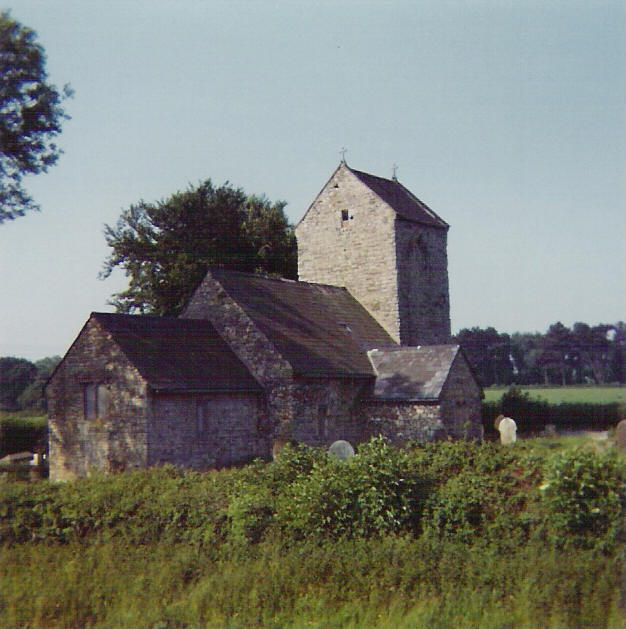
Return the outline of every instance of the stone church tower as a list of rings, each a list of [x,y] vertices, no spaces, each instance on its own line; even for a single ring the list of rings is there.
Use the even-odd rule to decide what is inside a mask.
[[[447,263],[447,238],[448,224],[396,180],[385,179],[352,169],[343,160],[296,227],[299,280],[304,281],[343,286],[361,303],[398,343],[411,346],[449,343],[451,336]]]

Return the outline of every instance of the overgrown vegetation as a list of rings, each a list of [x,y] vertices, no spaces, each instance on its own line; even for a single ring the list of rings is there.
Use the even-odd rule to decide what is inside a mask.
[[[619,591],[621,579],[625,474],[623,462],[611,448],[601,453],[580,448],[547,451],[530,440],[505,448],[492,443],[443,442],[399,451],[376,439],[363,447],[345,464],[328,457],[324,451],[302,447],[286,448],[274,463],[256,462],[243,468],[204,473],[184,472],[171,467],[90,478],[67,484],[4,482],[0,487],[0,615],[7,626],[260,627],[620,627]]]

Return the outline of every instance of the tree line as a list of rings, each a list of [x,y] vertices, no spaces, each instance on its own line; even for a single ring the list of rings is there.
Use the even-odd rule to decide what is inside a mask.
[[[601,324],[592,326],[579,321],[569,328],[560,322],[550,325],[546,333],[500,333],[492,327],[483,329],[478,327],[461,329],[453,338],[463,349],[483,386],[520,384],[525,385],[535,384],[556,385],[625,383],[625,326],[623,321],[612,324]]]
[[[32,362],[26,359],[9,356],[0,358],[0,410],[8,411],[26,410],[40,412],[45,411],[45,383],[61,360],[61,356],[51,356]]]

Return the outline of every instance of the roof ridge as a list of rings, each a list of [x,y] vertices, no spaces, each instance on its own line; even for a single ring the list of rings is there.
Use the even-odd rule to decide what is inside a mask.
[[[289,278],[277,277],[272,277],[250,272],[229,269],[222,267],[208,266],[207,271],[212,273],[215,271],[243,275],[256,279],[279,282],[282,282],[293,285],[299,285],[303,286],[306,285],[327,287],[333,289],[347,291],[347,287],[330,284],[300,280],[294,280]]]
[[[170,315],[145,314],[143,313],[129,313],[107,312],[92,311],[90,315],[94,315],[98,317],[103,316],[125,317],[134,318],[146,318],[164,320],[177,320],[178,317]]]
[[[397,179],[390,179],[369,173],[367,172],[352,168],[346,164],[346,168],[355,174],[362,174],[374,178],[385,181],[390,183],[402,185]]]
[[[402,351],[419,350],[425,350],[439,348],[452,348],[459,349],[461,346],[457,343],[441,343],[437,344],[428,344],[413,346],[402,345],[379,348],[374,348],[369,351],[394,352]]]

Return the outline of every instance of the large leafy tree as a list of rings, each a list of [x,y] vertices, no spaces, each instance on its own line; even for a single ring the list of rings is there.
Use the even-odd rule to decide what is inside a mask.
[[[56,162],[61,152],[53,140],[60,133],[63,120],[68,118],[62,106],[63,100],[71,95],[71,89],[66,85],[61,91],[47,81],[44,49],[36,40],[36,33],[12,19],[9,12],[0,12],[0,222],[23,215],[26,210],[38,209],[38,206],[22,186],[23,175],[43,173]]]
[[[197,186],[174,194],[166,200],[154,203],[141,201],[124,210],[115,227],[105,225],[105,238],[112,251],[105,263],[101,277],[108,277],[116,266],[122,268],[129,278],[129,289],[114,295],[111,302],[119,312],[135,312],[174,316],[180,313],[194,289],[202,279],[210,265],[250,272],[259,272],[293,278],[297,277],[297,263],[295,235],[284,214],[285,202],[271,202],[263,197],[246,195],[242,189],[233,187],[227,183],[217,188],[207,180]]]

